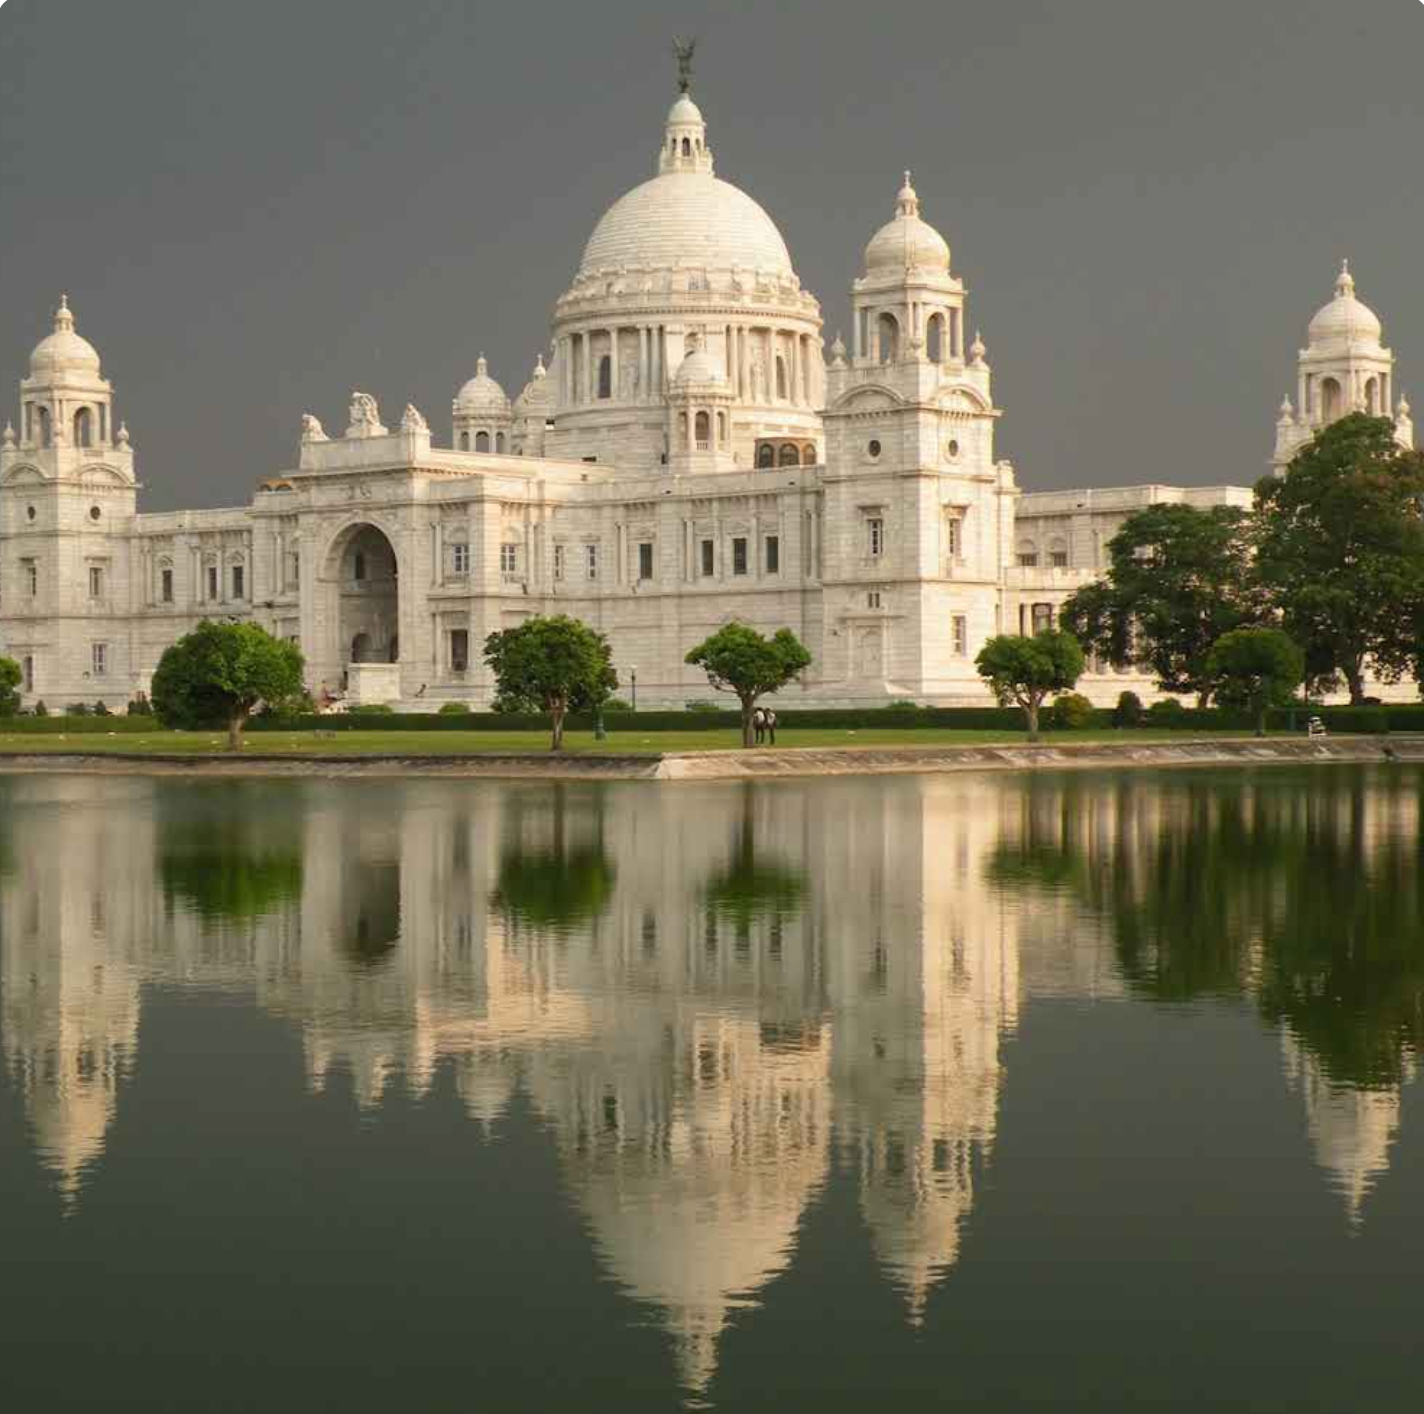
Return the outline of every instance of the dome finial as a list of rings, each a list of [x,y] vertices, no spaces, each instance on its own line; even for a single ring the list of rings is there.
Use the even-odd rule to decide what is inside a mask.
[[[903,184],[897,195],[896,206],[897,215],[916,218],[919,214],[919,204],[917,194],[912,184],[910,169],[905,169],[903,176]]]
[[[54,326],[56,332],[65,332],[72,331],[74,327],[74,319],[68,303],[67,292],[62,292],[60,303],[55,315]]]
[[[536,356],[536,364],[532,376],[536,379],[542,379],[547,376],[547,372],[542,352],[539,352]]]
[[[486,356],[482,352],[477,356],[476,376],[483,376],[487,375],[488,366]]]
[[[1338,298],[1348,297],[1354,294],[1355,286],[1353,277],[1350,271],[1348,258],[1342,260],[1341,268],[1337,280],[1335,292]]]

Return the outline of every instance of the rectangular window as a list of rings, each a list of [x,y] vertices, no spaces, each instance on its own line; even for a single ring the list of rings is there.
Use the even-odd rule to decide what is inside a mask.
[[[208,566],[207,571],[207,597],[209,601],[216,601],[219,596],[219,589],[218,570],[216,566]]]
[[[871,609],[877,609],[881,608],[881,591],[869,591],[867,595],[867,607]]]
[[[951,518],[946,522],[948,553],[951,562],[958,562],[962,556],[962,522],[957,518]]]
[[[1066,550],[1055,549],[1050,552],[1051,565],[1056,568],[1066,568],[1068,565],[1068,554]]]
[[[1036,634],[1053,628],[1053,605],[1046,603],[1037,603],[1032,606],[1031,616],[1032,632]]]
[[[452,545],[452,569],[454,574],[462,576],[467,574],[469,570],[469,546],[463,542]]]
[[[746,537],[734,537],[732,542],[733,562],[733,574],[739,576],[747,575],[748,570],[747,541]]]
[[[24,565],[28,596],[33,598],[37,596],[38,588],[38,573],[36,560],[25,560]]]
[[[768,535],[764,540],[766,573],[770,575],[779,573],[779,535]]]
[[[469,632],[465,629],[457,629],[450,632],[450,664],[453,672],[462,673],[466,671],[468,666]]]
[[[952,620],[953,652],[955,656],[961,657],[967,656],[967,618],[962,615],[955,615]]]
[[[92,674],[97,677],[107,675],[107,643],[93,643],[92,648]]]
[[[700,543],[701,573],[702,577],[712,577],[715,572],[715,552],[714,541],[710,539],[703,539]]]
[[[553,576],[556,581],[562,581],[565,577],[565,546],[560,543],[556,543],[553,548]]]
[[[502,543],[500,547],[500,559],[501,573],[506,576],[513,576],[517,574],[518,566],[518,547],[516,543]]]
[[[585,549],[585,560],[586,578],[590,581],[596,581],[598,577],[598,552],[599,548],[597,544],[586,544]]]
[[[639,542],[638,547],[638,576],[641,581],[652,581],[654,564],[653,557],[653,544],[649,542]]]
[[[884,520],[878,516],[866,519],[867,530],[868,554],[872,557],[878,557],[882,555],[884,550]]]
[[[88,571],[89,597],[93,599],[100,599],[103,595],[103,569],[98,566],[90,566]]]
[[[236,600],[242,600],[245,596],[245,566],[238,564],[232,566],[231,572],[232,586],[232,597]]]
[[[1017,558],[1019,567],[1037,567],[1038,559],[1036,552],[1026,551],[1018,554]]]
[[[290,588],[296,588],[300,581],[300,555],[299,551],[293,551],[290,556],[290,564],[288,584]]]

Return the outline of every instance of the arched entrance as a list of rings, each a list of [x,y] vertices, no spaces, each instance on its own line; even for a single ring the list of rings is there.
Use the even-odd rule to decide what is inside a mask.
[[[379,528],[367,523],[348,527],[333,544],[329,562],[338,597],[336,658],[343,664],[399,662],[399,622],[398,563],[393,544]]]

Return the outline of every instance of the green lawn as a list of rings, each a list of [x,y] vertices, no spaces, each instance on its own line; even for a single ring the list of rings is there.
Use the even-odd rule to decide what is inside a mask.
[[[548,732],[371,731],[342,731],[320,739],[311,732],[255,732],[247,734],[245,754],[279,754],[345,757],[373,755],[426,756],[462,755],[492,752],[547,752]],[[219,732],[157,732],[141,734],[42,734],[0,733],[0,753],[227,754],[226,737]],[[787,729],[779,731],[777,748],[915,747],[1025,744],[1024,732],[927,729]],[[564,749],[571,753],[644,754],[735,749],[740,745],[734,729],[676,732],[610,732],[604,742],[596,742],[591,732],[567,732]],[[1245,732],[1107,731],[1047,732],[1043,744],[1052,746],[1105,741],[1121,742],[1184,741],[1206,737],[1241,737]]]

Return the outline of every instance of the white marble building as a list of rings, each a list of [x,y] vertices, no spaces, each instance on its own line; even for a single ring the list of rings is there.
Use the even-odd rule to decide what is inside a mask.
[[[25,701],[125,703],[148,685],[163,649],[206,616],[250,619],[302,646],[311,686],[426,710],[451,699],[484,706],[493,692],[480,652],[486,635],[540,613],[567,612],[608,633],[624,684],[636,671],[640,705],[675,705],[709,696],[703,675],[683,663],[688,648],[734,617],[770,631],[787,625],[808,645],[815,663],[784,704],[985,703],[973,659],[988,635],[1049,625],[1065,597],[1099,570],[1107,540],[1128,513],[1156,500],[1249,504],[1250,489],[1152,486],[1020,494],[1011,464],[995,457],[991,372],[944,238],[924,220],[907,172],[890,220],[870,239],[851,291],[851,347],[837,337],[824,358],[820,304],[801,284],[776,224],[750,196],[716,176],[702,113],[685,92],[666,115],[653,176],[616,201],[596,224],[571,285],[554,306],[551,348],[512,403],[484,362],[454,398],[450,446],[441,446],[413,406],[389,429],[369,395],[354,394],[345,434],[331,437],[307,414],[294,467],[262,480],[248,505],[222,510],[139,513],[133,451],[96,352],[63,302],[21,385],[19,429],[7,428],[0,451],[0,643],[23,667]],[[1324,422],[1357,407],[1385,409],[1394,389],[1394,360],[1346,271],[1300,357],[1300,411],[1282,409],[1276,464]],[[1128,685],[1150,695],[1148,679],[1092,673],[1082,688],[1104,702]],[[1399,403],[1400,439],[1412,440],[1407,404]]]

